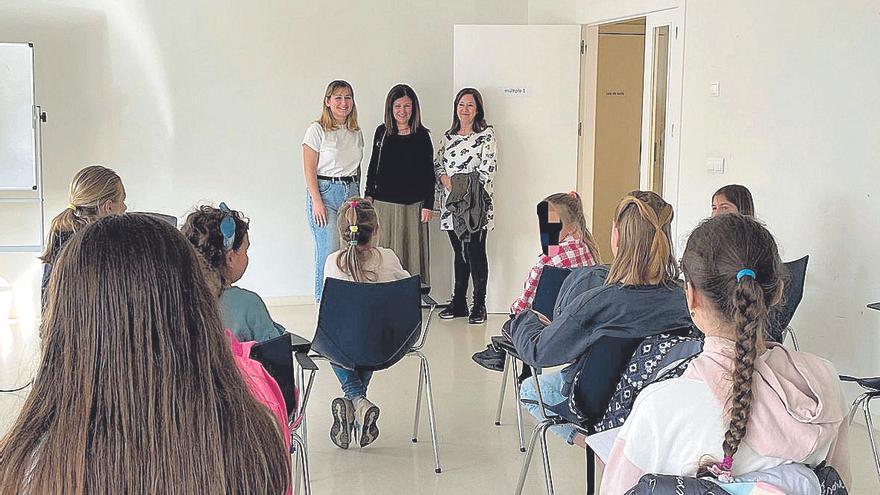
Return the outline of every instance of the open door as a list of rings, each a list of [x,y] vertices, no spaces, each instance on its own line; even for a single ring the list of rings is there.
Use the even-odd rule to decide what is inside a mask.
[[[506,313],[512,300],[519,295],[527,273],[541,249],[535,205],[550,193],[574,191],[577,186],[579,87],[581,48],[581,26],[503,26],[456,25],[454,29],[454,92],[464,87],[476,87],[483,95],[487,121],[495,127],[498,144],[498,169],[495,186],[495,230],[488,235],[489,282],[487,293],[488,312]]]
[[[672,9],[646,15],[643,110],[641,158],[640,163],[640,189],[655,191],[677,209],[678,205],[678,189],[682,63],[682,42],[681,9]],[[673,227],[673,235],[677,236],[677,222]]]

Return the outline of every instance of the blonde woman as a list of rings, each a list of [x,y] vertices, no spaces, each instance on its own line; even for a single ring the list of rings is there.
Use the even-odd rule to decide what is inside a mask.
[[[46,290],[54,262],[66,242],[78,231],[96,219],[113,214],[123,214],[127,208],[125,203],[126,193],[120,177],[112,170],[100,165],[91,165],[78,171],[70,184],[67,207],[52,219],[45,249],[40,258],[43,262],[43,275],[41,284],[42,300],[46,301]]]
[[[315,246],[314,266],[315,264],[314,293],[316,301],[320,300],[323,287],[323,268],[327,256],[339,248],[339,238],[336,231],[336,225],[339,208],[347,198],[359,195],[360,166],[363,154],[364,140],[357,118],[357,113],[352,86],[347,81],[335,80],[328,85],[323,100],[321,117],[307,128],[302,144],[304,172],[307,190],[306,203],[306,212]]]

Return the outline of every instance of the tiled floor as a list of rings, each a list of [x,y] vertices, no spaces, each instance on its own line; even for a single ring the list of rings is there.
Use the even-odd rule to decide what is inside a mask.
[[[492,493],[513,493],[523,456],[519,451],[512,404],[508,395],[501,428],[493,425],[500,375],[481,369],[470,360],[471,353],[484,347],[488,337],[500,325],[502,316],[492,316],[487,326],[469,326],[462,320],[446,321],[434,320],[426,349],[432,372],[443,473],[435,475],[426,411],[423,406],[420,442],[414,445],[410,440],[418,374],[417,360],[409,358],[389,369],[376,374],[370,388],[370,397],[381,409],[381,436],[374,444],[364,449],[339,450],[327,438],[330,424],[329,401],[340,394],[336,379],[323,362],[311,398],[308,421],[312,486],[314,494],[421,493],[427,494]],[[30,326],[0,323],[0,389],[27,382],[36,360],[35,332]],[[555,489],[558,494],[584,493],[584,453],[554,438],[550,440]],[[865,428],[855,424],[851,430],[852,464],[855,482],[850,493],[867,495],[880,492],[880,485],[872,466]],[[314,331],[314,309],[311,305],[272,308],[274,317],[291,331],[310,338]],[[26,391],[0,394],[0,432],[6,431],[26,396]],[[524,493],[537,494],[545,493],[540,458],[535,456]],[[527,418],[526,435],[534,423]]]

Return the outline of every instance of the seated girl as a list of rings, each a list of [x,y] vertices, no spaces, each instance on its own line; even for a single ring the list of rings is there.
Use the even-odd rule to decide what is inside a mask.
[[[711,216],[714,217],[720,214],[727,213],[739,213],[746,216],[755,216],[755,210],[752,196],[749,190],[744,186],[736,184],[730,184],[720,188],[713,194],[711,206]]]
[[[280,396],[275,382],[258,382],[253,375],[240,374],[221,325],[215,300],[210,294],[193,248],[172,225],[144,215],[110,216],[89,224],[68,241],[52,272],[42,326],[42,356],[32,388],[14,424],[0,442],[0,485],[4,493],[285,493],[290,485],[289,456],[285,441],[289,441],[283,410],[270,411],[251,392]]]
[[[379,220],[372,204],[367,200],[355,197],[345,201],[338,212],[338,226],[341,249],[328,256],[323,272],[325,277],[364,283],[379,283],[409,278],[410,274],[402,268],[400,261],[392,250],[378,246]],[[332,368],[340,383],[345,397],[334,399],[331,404],[333,419],[330,436],[334,444],[343,449],[348,449],[351,439],[351,431],[357,426],[360,431],[359,446],[364,447],[375,441],[379,433],[377,422],[380,411],[378,407],[366,398],[367,390],[372,375],[372,371],[348,370],[332,364]]]
[[[813,467],[824,461],[838,472],[846,484],[850,482],[847,442],[847,424],[836,370],[829,362],[807,353],[793,351],[762,339],[769,308],[778,302],[783,292],[783,268],[773,236],[755,219],[737,214],[727,214],[705,221],[690,235],[682,261],[686,284],[688,305],[695,324],[706,334],[703,353],[692,362],[682,377],[649,386],[639,394],[632,411],[616,439],[603,476],[601,494],[623,494],[646,473],[712,476],[724,481],[741,474],[799,462]]]
[[[204,204],[188,216],[181,230],[207,263],[208,267],[219,281],[220,289],[220,304],[221,316],[224,327],[230,329],[239,342],[254,341],[261,342],[279,336],[285,332],[284,327],[273,321],[265,304],[258,294],[232,285],[243,277],[249,263],[248,252],[250,241],[248,233],[249,223],[239,211],[231,210],[222,202],[219,209]]]
[[[542,244],[543,250],[534,266],[530,270],[525,281],[522,295],[511,304],[510,310],[511,318],[522,312],[531,308],[544,267],[549,266],[560,268],[575,268],[595,265],[599,253],[591,234],[587,227],[580,196],[573,191],[568,193],[557,193],[549,196],[541,203],[546,203],[546,218],[541,218],[541,205],[539,205],[539,223],[548,225],[553,232],[542,232]],[[479,365],[494,371],[503,371],[505,352],[489,344],[486,349],[474,354],[472,358]],[[504,325],[505,335],[509,330],[510,319]]]
[[[567,400],[580,359],[597,339],[605,335],[630,338],[645,337],[688,326],[690,322],[683,289],[677,281],[678,273],[670,237],[670,225],[673,218],[673,208],[653,192],[633,191],[619,202],[614,219],[611,243],[614,260],[610,267],[598,266],[579,269],[566,279],[558,297],[552,323],[545,316],[532,311],[521,312],[512,322],[510,329],[513,342],[519,354],[527,364],[543,368],[574,363],[561,371],[545,373],[539,376],[543,402],[551,407]],[[524,405],[536,418],[541,416],[540,408],[534,402],[537,396],[532,380],[526,380],[521,390]],[[569,425],[560,425],[550,429],[571,444],[584,446],[585,437]]]
[[[66,242],[79,230],[98,218],[113,214],[124,214],[127,208],[125,202],[126,196],[125,189],[119,176],[111,169],[98,165],[92,165],[82,169],[74,176],[70,185],[67,208],[55,216],[51,223],[45,249],[40,258],[44,262],[41,286],[43,305],[47,299],[46,290],[54,262]]]

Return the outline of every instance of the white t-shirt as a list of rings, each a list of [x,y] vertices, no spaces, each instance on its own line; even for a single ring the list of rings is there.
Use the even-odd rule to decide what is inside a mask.
[[[371,255],[365,264],[366,269],[376,274],[376,278],[375,282],[379,283],[400,280],[411,276],[401,265],[400,261],[396,254],[390,249],[382,247],[378,247],[370,251]],[[324,277],[352,281],[351,277],[340,270],[336,262],[338,257],[342,251],[337,251],[330,254],[325,262],[324,273]]]
[[[307,129],[302,143],[319,153],[317,169],[317,174],[326,176],[335,177],[351,176],[356,174],[360,165],[363,155],[364,142],[361,130],[352,131],[345,127],[340,128],[329,131],[325,131],[319,123],[314,122]]]

